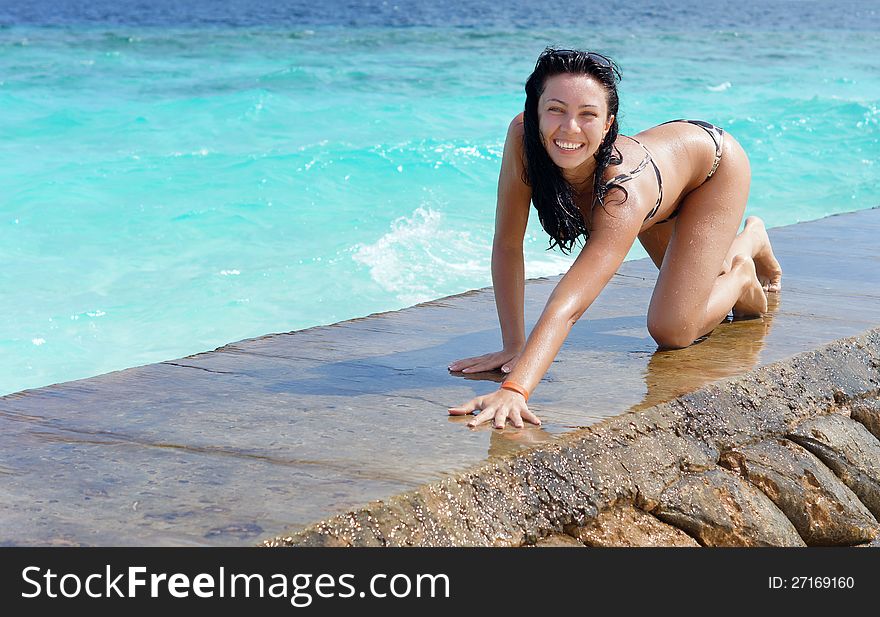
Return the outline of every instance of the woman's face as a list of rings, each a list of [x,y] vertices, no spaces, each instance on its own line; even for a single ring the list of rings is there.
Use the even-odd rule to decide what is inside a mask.
[[[613,121],[613,116],[608,116],[607,94],[603,85],[590,75],[562,73],[548,78],[538,104],[539,128],[546,151],[557,166],[575,176],[580,169],[586,174],[592,174],[595,167],[594,157]]]

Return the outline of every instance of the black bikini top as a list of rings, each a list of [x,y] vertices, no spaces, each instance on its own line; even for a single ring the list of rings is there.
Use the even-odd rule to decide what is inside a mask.
[[[653,160],[647,148],[633,137],[624,136],[640,145],[645,152],[645,156],[636,168],[627,173],[619,174],[605,183],[606,189],[622,184],[636,177],[646,168],[649,162],[653,166],[657,180],[659,193],[656,203],[644,220],[646,221],[655,215],[660,206],[663,195],[661,174],[656,164]]]

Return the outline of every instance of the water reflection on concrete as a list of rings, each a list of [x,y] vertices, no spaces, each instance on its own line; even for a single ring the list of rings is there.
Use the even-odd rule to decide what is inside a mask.
[[[606,374],[601,383],[603,393],[614,392],[615,386],[621,389],[621,400],[633,400],[638,393],[638,388],[627,389],[622,384],[635,383],[635,378],[640,374],[644,381],[641,400],[626,408],[617,407],[617,413],[648,408],[694,391],[711,382],[745,373],[759,366],[760,355],[780,304],[780,297],[774,294],[769,303],[769,311],[762,318],[734,320],[730,317],[708,336],[696,344],[684,349],[672,350],[634,351],[627,353],[634,369],[623,374]],[[486,426],[480,429],[491,433],[488,451],[489,456],[512,454],[532,445],[553,439],[560,427],[551,423],[548,427],[537,428],[528,426],[522,429],[508,428],[502,431]],[[601,364],[582,360],[580,366],[586,375],[603,371]],[[500,383],[505,378],[499,374],[488,374],[469,378]],[[450,417],[451,422],[466,424],[470,417]],[[543,403],[548,415],[553,417],[552,405]],[[589,397],[585,397],[585,408],[589,403]]]
[[[542,428],[468,430],[465,419],[448,418],[446,408],[495,389],[503,376],[496,372],[464,378],[446,371],[450,360],[495,349],[500,338],[491,290],[483,290],[330,326],[238,342],[204,354],[0,397],[0,544],[147,544],[166,545],[252,544],[373,500],[386,498],[499,455],[516,452],[602,418],[665,401],[715,379],[731,376],[877,325],[880,294],[880,261],[873,247],[880,228],[880,209],[770,231],[786,273],[777,308],[763,319],[722,324],[703,343],[675,352],[658,352],[645,327],[645,315],[657,270],[646,260],[627,263],[572,332],[529,404],[544,420]],[[526,287],[526,323],[534,324],[557,279],[531,280]]]
[[[705,385],[714,381],[746,373],[759,365],[760,355],[780,304],[779,295],[773,294],[768,304],[768,313],[757,319],[729,320],[720,325],[712,334],[696,344],[684,349],[668,351],[658,350],[651,355],[644,374],[646,387],[645,399],[632,407],[632,411],[647,408],[670,400],[696,390]]]

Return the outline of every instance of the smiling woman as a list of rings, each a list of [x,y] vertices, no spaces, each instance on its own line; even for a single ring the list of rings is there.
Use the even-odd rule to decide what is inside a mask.
[[[767,310],[766,292],[779,292],[781,274],[762,221],[750,216],[740,234],[751,178],[749,161],[739,142],[719,128],[702,121],[672,120],[631,137],[619,134],[617,83],[621,76],[614,62],[599,53],[547,48],[526,83],[525,110],[510,123],[500,172],[492,262],[492,274],[503,345],[502,351],[455,361],[449,370],[469,373],[500,368],[511,374],[498,391],[449,409],[451,415],[479,414],[469,423],[471,427],[494,420],[495,428],[503,428],[508,420],[515,426],[541,422],[526,406],[529,396],[544,375],[570,331],[611,278],[638,237],[660,271],[647,313],[647,329],[661,348],[684,348],[725,320],[731,310],[738,316],[757,316]],[[584,244],[574,263],[555,288],[530,336],[526,341],[523,316],[524,286],[523,242],[531,201],[544,229],[563,251],[570,251],[579,237]],[[654,173],[643,173],[650,165]]]

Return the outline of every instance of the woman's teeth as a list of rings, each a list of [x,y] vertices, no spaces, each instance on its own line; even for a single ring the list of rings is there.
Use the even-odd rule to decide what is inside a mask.
[[[579,149],[585,145],[581,143],[567,142],[555,140],[554,141],[555,144],[562,149],[571,151]]]

